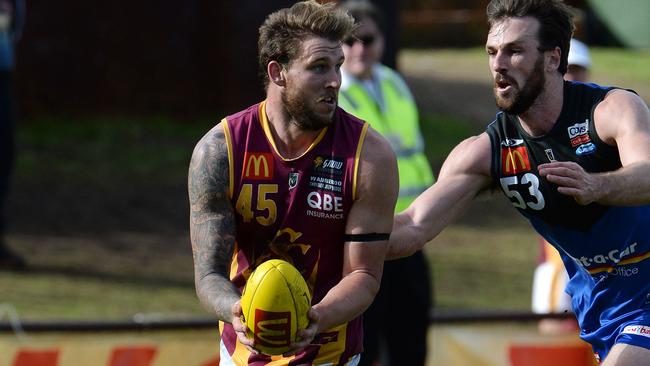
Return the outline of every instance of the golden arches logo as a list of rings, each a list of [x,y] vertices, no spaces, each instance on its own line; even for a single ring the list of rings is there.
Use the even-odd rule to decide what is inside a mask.
[[[510,148],[506,148],[502,149],[501,153],[502,161],[502,171],[504,175],[512,175],[517,173],[531,170],[530,162],[528,156],[526,148],[522,146],[523,147]]]
[[[287,312],[274,312],[255,309],[255,341],[264,346],[271,347],[287,346],[290,342],[291,330],[291,313]]]
[[[515,157],[519,158],[518,159],[519,165],[522,169],[526,166],[526,164],[522,155],[519,151],[512,151],[508,153],[506,163],[506,171],[510,171],[511,169],[511,164],[513,168],[513,171],[516,166],[517,166],[517,162],[515,161]]]
[[[273,161],[271,153],[247,153],[245,159],[244,178],[253,179],[271,179],[273,175]],[[251,167],[253,168],[251,173]]]

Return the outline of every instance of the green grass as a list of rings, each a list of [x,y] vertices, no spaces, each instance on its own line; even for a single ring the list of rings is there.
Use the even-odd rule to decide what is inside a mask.
[[[617,49],[601,48],[596,48],[591,50],[592,56],[592,78],[594,82],[619,86],[636,90],[646,101],[650,100],[650,74],[648,66],[650,63],[650,50],[630,50],[622,51]]]
[[[193,145],[205,131],[195,124],[179,124],[168,118],[158,117],[135,118],[115,117],[93,117],[81,118],[48,117],[35,119],[18,129],[19,150],[16,174],[29,180],[33,179],[37,180],[46,174],[53,174],[62,176],[73,175],[78,183],[99,184],[105,180],[122,178],[137,179],[155,178],[170,181],[177,181],[181,172],[186,169]],[[88,174],[79,174],[84,171]]]
[[[115,233],[98,237],[86,236],[31,235],[19,234],[10,235],[11,242],[18,243],[15,247],[27,255],[31,269],[25,272],[4,272],[0,277],[1,302],[10,303],[17,309],[21,317],[32,319],[106,319],[129,318],[138,313],[162,314],[168,317],[183,317],[193,315],[205,315],[194,293],[191,254],[187,237],[181,234],[171,238],[155,233],[147,234]]]
[[[425,114],[421,118],[421,130],[423,137],[427,140],[425,143],[425,152],[434,169],[438,170],[448,153],[461,141],[465,138],[479,132],[476,126],[468,121],[452,116]]]
[[[206,315],[197,300],[193,285],[192,261],[186,221],[183,215],[187,210],[185,185],[188,165],[194,144],[211,127],[210,122],[179,123],[169,118],[153,117],[46,117],[23,122],[19,125],[17,139],[18,151],[10,206],[14,212],[11,216],[7,241],[11,247],[25,256],[30,266],[27,272],[0,272],[0,303],[13,304],[20,316],[29,319],[128,318],[137,313],[159,313],[171,316]],[[152,230],[141,233],[133,221],[151,222]],[[170,211],[179,212],[179,219],[165,217]],[[79,231],[80,221],[85,222]]]
[[[49,274],[34,274],[27,276],[7,272],[0,280],[0,288],[3,288],[3,301],[12,303],[18,310],[20,316],[31,320],[62,319],[96,319],[100,320],[128,318],[139,313],[157,313],[176,318],[203,313],[189,284],[186,289],[175,286],[153,284],[149,285],[134,283],[116,283],[110,279],[84,278],[82,274],[78,276]]]
[[[505,220],[499,225],[480,226],[457,224],[446,228],[425,250],[433,272],[435,304],[440,309],[473,309],[524,310],[530,308],[530,295],[533,271],[536,263],[538,248],[535,235],[525,223],[514,220]]]

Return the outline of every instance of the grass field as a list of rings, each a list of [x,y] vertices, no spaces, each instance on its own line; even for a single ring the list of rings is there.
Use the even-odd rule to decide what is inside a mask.
[[[9,244],[28,258],[30,269],[24,272],[0,272],[0,303],[11,303],[24,319],[104,319],[129,318],[139,313],[165,317],[205,315],[194,294],[190,245],[187,230],[186,173],[192,147],[220,115],[182,123],[167,117],[106,117],[58,116],[21,121],[18,136],[19,153],[9,205]],[[436,306],[445,309],[528,309],[530,299],[530,286],[538,248],[532,231],[502,197],[479,203],[455,224],[444,231],[425,251],[432,265]],[[429,69],[436,83],[456,79],[458,85],[478,85],[489,93],[489,77],[482,50],[406,51],[399,62],[409,64],[404,69],[410,78],[420,78]],[[447,109],[442,113],[423,102],[423,133],[427,141],[427,154],[436,170],[448,151],[463,138],[481,130],[486,121],[471,120]],[[594,50],[594,78],[607,74],[617,84],[633,87],[643,96],[648,97],[647,53]],[[612,64],[626,66],[607,73]],[[436,85],[425,79],[423,85],[434,89]],[[455,108],[462,110],[466,101],[460,100]]]

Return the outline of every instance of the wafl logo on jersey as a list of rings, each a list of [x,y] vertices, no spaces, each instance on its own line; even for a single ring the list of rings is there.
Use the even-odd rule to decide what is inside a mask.
[[[342,193],[343,185],[342,177],[345,165],[343,160],[335,157],[328,157],[318,156],[313,160],[312,174],[309,178],[309,186],[312,188],[338,193]]]
[[[331,175],[339,176],[343,175],[345,163],[342,159],[336,157],[318,156],[313,160],[313,169],[315,173]]]
[[[575,153],[580,156],[590,154],[596,151],[596,146],[592,143],[588,133],[589,133],[589,120],[585,118],[585,122],[581,123],[577,123],[567,128],[571,146],[576,149]]]

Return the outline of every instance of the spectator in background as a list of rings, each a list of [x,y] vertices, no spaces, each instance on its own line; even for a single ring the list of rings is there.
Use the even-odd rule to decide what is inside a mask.
[[[570,42],[570,48],[568,58],[568,66],[567,71],[564,77],[565,80],[583,82],[587,82],[589,81],[591,62],[590,54],[587,45],[580,41],[572,38]]]
[[[564,291],[568,280],[568,276],[559,253],[553,246],[541,237],[539,238],[541,251],[540,262],[535,271],[533,280],[532,295],[532,311],[539,314],[572,312],[570,296]],[[581,82],[588,82],[589,72],[591,65],[591,60],[588,48],[584,43],[572,38],[570,42],[567,71],[564,76],[565,80]],[[540,333],[553,334],[578,331],[578,325],[575,319],[545,319],[539,322]]]
[[[15,63],[14,54],[14,44],[19,38],[22,28],[24,17],[24,2],[20,0],[0,0],[0,269],[19,269],[25,267],[25,262],[22,258],[7,247],[4,239],[6,219],[6,205],[11,173],[15,155],[15,144],[14,140],[15,118],[13,95],[13,71]]]
[[[414,100],[404,80],[393,70],[379,63],[384,49],[383,16],[373,4],[365,0],[343,2],[341,6],[353,16],[358,27],[353,35],[344,41],[343,48],[345,59],[342,69],[342,83],[339,96],[339,105],[348,112],[366,121],[389,141],[397,156],[400,188],[395,212],[403,210],[421,193],[433,183],[434,179],[429,163],[424,153],[423,139],[420,132],[418,111]],[[426,358],[428,321],[431,304],[431,288],[427,263],[423,254],[419,252],[412,256],[398,260],[386,262],[380,290],[373,303],[364,314],[364,351],[360,365],[371,365],[386,354],[388,360],[381,360],[383,365],[424,365]],[[390,321],[393,315],[401,312],[407,300],[411,322]]]

